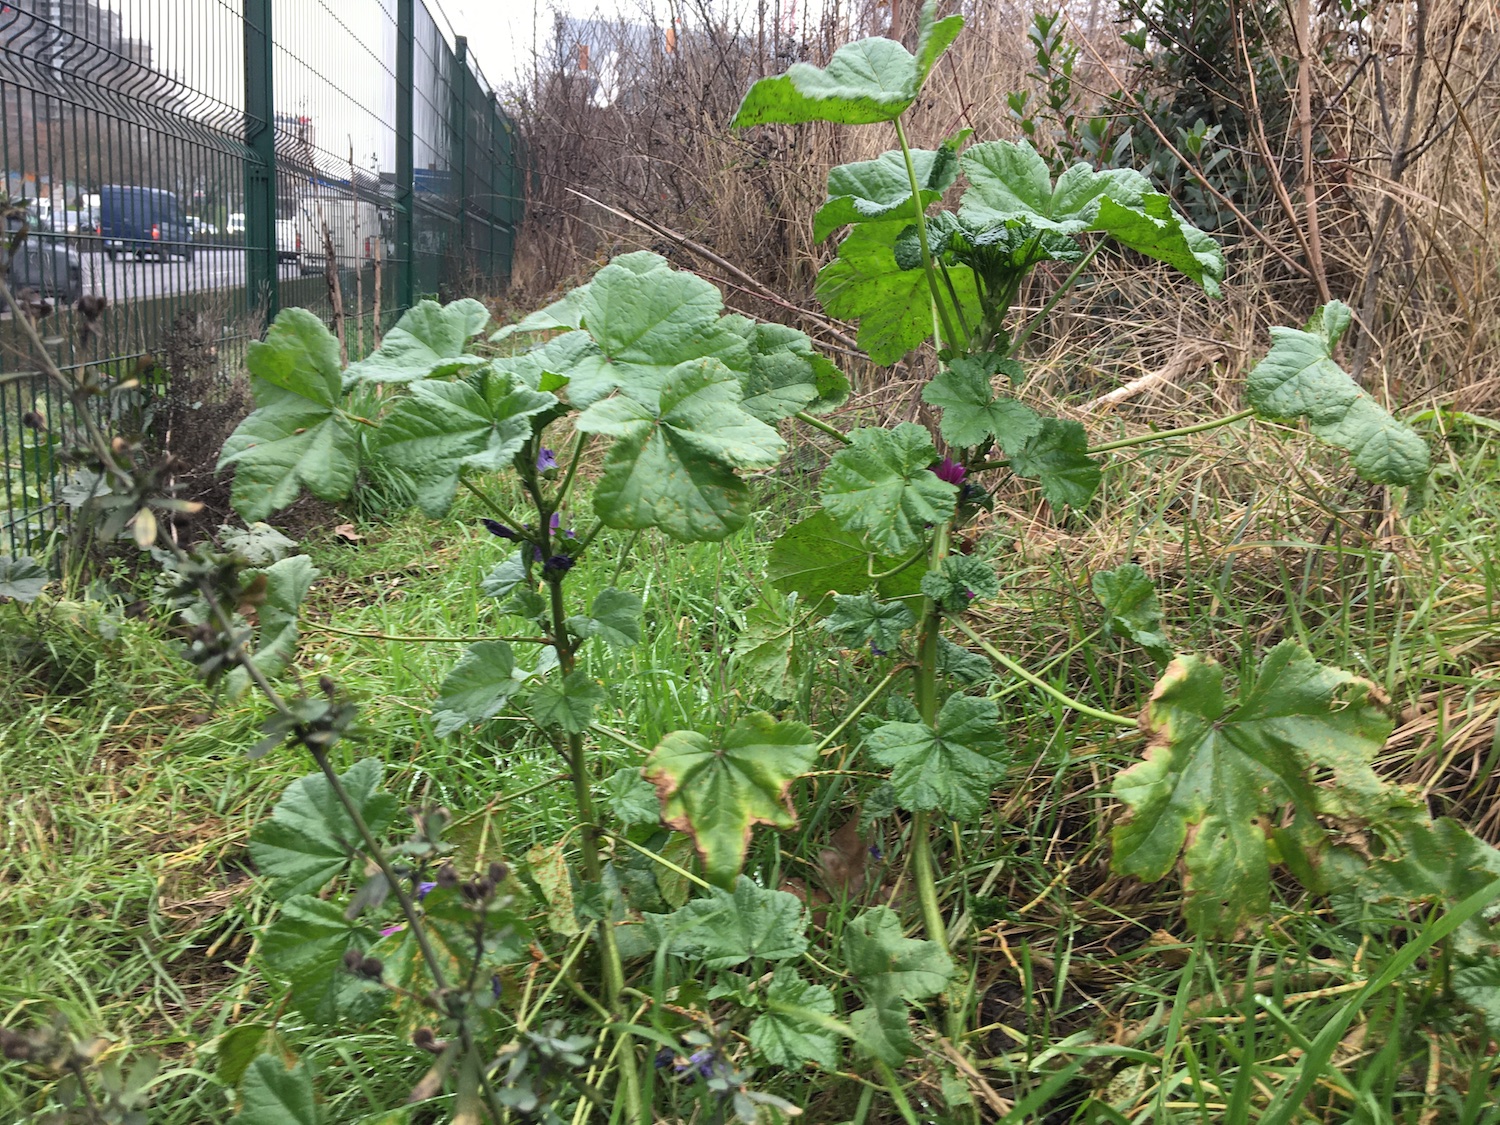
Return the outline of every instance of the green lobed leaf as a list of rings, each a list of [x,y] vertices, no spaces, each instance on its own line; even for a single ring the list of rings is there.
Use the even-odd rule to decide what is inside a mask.
[[[788,892],[762,888],[747,877],[740,876],[732,882],[733,890],[716,888],[708,896],[690,901],[670,915],[644,915],[647,926],[658,946],[670,944],[671,951],[713,969],[728,969],[755,958],[774,962],[799,956],[807,949],[805,909],[800,899]]]
[[[993,437],[1007,455],[1014,455],[1042,431],[1043,421],[1033,410],[1014,399],[996,395],[989,376],[980,365],[954,363],[931,380],[923,390],[923,401],[942,409],[940,431],[945,441],[963,448],[977,448]]]
[[[938,659],[937,667],[940,674],[951,676],[965,685],[976,685],[994,679],[994,670],[989,660],[981,654],[971,651],[939,636]]]
[[[1087,455],[1087,434],[1080,423],[1053,418],[1044,418],[1040,432],[1028,441],[1022,449],[1011,456],[1011,468],[1018,476],[1038,480],[1046,500],[1055,507],[1068,506],[1081,509],[1091,501],[1102,479],[1102,473],[1097,463]]]
[[[566,622],[569,632],[580,639],[597,638],[614,649],[626,649],[639,643],[641,639],[640,621],[643,605],[638,595],[609,586],[596,595],[588,615],[569,617]]]
[[[305,1063],[299,1061],[289,1069],[281,1052],[259,1055],[246,1068],[240,1087],[239,1109],[234,1119],[240,1125],[318,1125],[322,1120],[311,1075]]]
[[[935,17],[936,4],[930,1],[921,10],[916,56],[888,38],[866,38],[838,48],[825,69],[809,63],[796,63],[783,74],[758,80],[747,93],[731,124],[737,128],[769,123],[796,124],[820,120],[853,125],[894,120],[911,105],[935,63],[963,27],[963,19],[955,15],[938,21]]]
[[[938,570],[928,572],[921,580],[922,592],[947,612],[960,613],[967,609],[974,600],[992,598],[999,594],[1000,588],[998,577],[992,565],[973,556],[953,554],[944,558]]]
[[[1430,454],[1426,443],[1413,429],[1398,421],[1356,384],[1333,359],[1333,350],[1351,322],[1353,313],[1342,302],[1334,301],[1317,310],[1303,331],[1280,326],[1271,328],[1273,344],[1265,358],[1250,372],[1246,384],[1246,398],[1261,417],[1284,421],[1307,418],[1311,432],[1321,440],[1349,452],[1357,474],[1372,482],[1412,486],[1421,483],[1430,469]]]
[[[915,625],[916,617],[910,608],[900,602],[882,602],[867,594],[835,596],[833,613],[822,621],[822,627],[848,647],[869,647],[889,653],[899,647],[904,632]]]
[[[946,146],[937,150],[911,150],[911,158],[921,196],[921,208],[914,207],[906,162],[902,151],[888,151],[875,159],[833,167],[828,174],[828,198],[814,217],[814,241],[821,242],[840,226],[875,221],[914,220],[921,210],[942,198],[943,193],[956,179],[958,164],[954,150]]]
[[[417,505],[435,519],[448,513],[461,477],[466,471],[495,472],[507,467],[533,434],[532,418],[556,406],[556,396],[529,388],[515,374],[485,369],[472,373],[467,380],[454,382],[428,381],[417,382],[380,425],[370,443],[373,453],[403,471],[413,483]]]
[[[814,287],[817,296],[831,316],[860,320],[856,340],[874,362],[884,365],[894,364],[934,334],[933,299],[924,269],[902,267],[895,257],[894,246],[905,225],[900,221],[858,224],[841,242],[837,257],[820,270]],[[968,265],[949,265],[947,273],[958,299],[956,311],[952,297],[944,286],[942,300],[952,322],[978,323],[982,310],[973,272]],[[947,345],[960,349],[965,340],[946,340]]]
[[[941,993],[953,975],[954,965],[948,954],[934,941],[906,937],[898,914],[888,906],[878,906],[863,912],[848,923],[843,932],[844,967],[853,979],[866,986],[877,981],[891,985],[896,995],[909,1002],[917,1003]]]
[[[844,962],[852,981],[866,1003],[864,1008],[852,1014],[849,1021],[857,1036],[857,1045],[863,1052],[892,1066],[916,1052],[908,1024],[908,1003],[916,1003],[942,992],[953,975],[953,962],[936,942],[905,938],[898,915],[888,907],[881,906],[863,912],[846,926],[843,933]]]
[[[993,225],[1021,222],[1039,231],[1051,231],[1071,235],[1085,232],[1096,221],[1102,201],[1108,198],[1125,207],[1137,206],[1150,188],[1149,179],[1130,169],[1112,169],[1096,172],[1086,164],[1075,164],[1064,172],[1054,185],[1047,164],[1027,140],[1017,142],[993,141],[972,146],[961,156],[961,167],[970,184],[960,203],[959,219],[976,230]]]
[[[795,697],[800,676],[800,662],[795,644],[796,638],[796,595],[783,595],[772,590],[763,590],[759,599],[746,610],[744,625],[735,640],[733,651],[736,674],[748,685],[778,700],[788,700]]]
[[[1211,237],[1194,227],[1172,209],[1170,197],[1154,192],[1144,193],[1138,205],[1124,206],[1109,197],[1101,199],[1091,230],[1108,235],[1123,245],[1172,266],[1199,284],[1212,297],[1219,297],[1227,266],[1222,250]]]
[[[1396,817],[1396,826],[1384,825],[1381,855],[1338,865],[1351,873],[1346,877],[1351,889],[1363,903],[1390,908],[1396,916],[1405,918],[1416,904],[1430,904],[1446,909],[1500,877],[1500,851],[1477,837],[1457,821],[1446,817],[1431,819],[1420,806]],[[1500,955],[1500,931],[1482,914],[1461,925],[1451,938],[1454,952],[1467,957]],[[1341,848],[1346,862],[1353,853]]]
[[[1500,957],[1488,956],[1471,963],[1462,965],[1453,971],[1451,981],[1454,994],[1481,1015],[1491,1036],[1500,1033]]]
[[[308,1019],[323,1026],[356,1023],[373,1018],[385,1004],[387,994],[378,983],[355,976],[344,968],[343,959],[349,949],[367,950],[378,938],[378,932],[360,922],[347,920],[340,905],[305,894],[285,900],[275,921],[262,935],[261,956],[269,972],[290,984],[292,1008]]]
[[[881,597],[887,600],[912,596],[918,593],[921,572],[920,567],[910,566],[896,574],[878,580],[870,576],[894,570],[902,560],[880,555],[871,562],[869,549],[861,535],[842,529],[828,512],[819,511],[786,530],[772,545],[767,564],[767,579],[776,589],[816,601],[829,592],[857,593],[875,586]]]
[[[605,701],[606,695],[603,686],[579,669],[561,677],[556,677],[540,682],[531,692],[526,702],[528,712],[543,729],[557,728],[574,735],[582,734],[588,729],[595,711]]]
[[[604,783],[605,798],[614,816],[626,827],[659,823],[660,806],[655,788],[642,777],[641,769],[637,767],[622,767],[614,772]]]
[[[258,823],[250,834],[249,852],[257,870],[271,881],[270,893],[278,900],[319,892],[347,869],[362,847],[356,828],[323,773],[314,773],[292,783],[274,807],[269,818]],[[395,796],[379,789],[382,767],[379,759],[367,758],[356,763],[340,776],[340,782],[371,830],[378,835],[389,826],[400,804]]]
[[[626,395],[600,401],[578,416],[575,424],[579,431],[616,437],[595,492],[595,511],[607,526],[633,530],[655,526],[679,541],[719,540],[743,526],[749,514],[748,489],[732,470],[774,467],[785,447],[776,430],[750,415],[741,406],[739,384],[730,371],[714,358],[682,363],[666,374],[655,406]]]
[[[761,711],[741,718],[726,732],[718,749],[703,735],[683,730],[666,735],[646,761],[644,776],[656,786],[661,803],[663,824],[692,835],[708,879],[721,886],[731,885],[742,864],[756,823],[789,829],[797,822],[788,791],[794,780],[811,769],[818,759],[815,734],[802,723],[777,720]]]
[[[297,648],[299,611],[312,582],[320,574],[308,556],[297,555],[284,558],[268,567],[246,571],[247,578],[262,574],[266,580],[265,599],[256,611],[257,623],[253,655],[258,670],[269,679],[277,677],[292,663]],[[242,667],[235,667],[228,676],[228,691],[231,698],[238,698],[252,685],[249,675]]]
[[[1181,858],[1186,872],[1184,914],[1195,932],[1229,937],[1269,909],[1270,877],[1266,833],[1271,812],[1290,802],[1301,816],[1379,817],[1384,786],[1370,766],[1393,726],[1372,697],[1370,682],[1318,663],[1301,646],[1285,640],[1267,655],[1253,684],[1243,685],[1238,700],[1230,702],[1223,689],[1223,669],[1214,661],[1192,656],[1175,657],[1154,689],[1141,723],[1150,740],[1144,761],[1116,776],[1112,793],[1130,809],[1130,818],[1112,831],[1115,870],[1152,882],[1163,878]]]
[[[977,816],[987,807],[992,788],[1003,778],[1010,760],[995,701],[955,693],[942,705],[934,727],[921,722],[887,722],[876,728],[865,740],[866,750],[876,762],[892,770],[890,782],[900,806],[910,811],[938,810],[960,822]]]
[[[253,566],[267,566],[288,556],[296,546],[296,541],[288,537],[275,528],[263,522],[256,522],[245,528],[237,528],[229,524],[220,524],[218,540],[223,550],[237,554]]]
[[[304,484],[317,498],[333,502],[347,497],[357,477],[359,440],[351,421],[340,411],[341,385],[337,341],[314,313],[295,308],[281,311],[263,340],[250,343],[246,356],[256,410],[243,420],[223,446],[217,468],[236,467],[231,499],[236,512],[248,522],[260,521],[296,500]]]
[[[836,1068],[839,1057],[837,1036],[823,1026],[800,1018],[787,1008],[804,1010],[831,1017],[835,1011],[834,995],[827,987],[807,982],[790,967],[782,966],[777,969],[765,991],[766,1002],[775,1006],[758,1016],[750,1025],[749,1038],[752,1048],[773,1065],[795,1070],[810,1062],[829,1070]]]
[[[1082,259],[1084,252],[1074,237],[1054,230],[1036,230],[1022,218],[973,227],[952,212],[938,211],[926,219],[931,254],[950,264],[959,263],[971,266],[992,291],[1011,284],[1036,264],[1047,261],[1075,263]],[[918,231],[913,223],[903,230],[893,246],[894,259],[904,268],[920,268],[922,261]]]
[[[48,582],[47,572],[30,556],[13,557],[9,555],[0,555],[0,599],[9,599],[24,604],[29,604],[38,598]]]
[[[735,354],[722,357],[740,378],[742,390],[742,409],[769,426],[800,411],[819,413],[833,409],[847,401],[849,390],[848,378],[829,360],[815,351],[810,340],[804,333],[784,325],[758,322],[736,315],[722,317],[718,324],[736,333],[745,340],[744,368],[737,367]]]
[[[533,879],[541,890],[548,909],[548,925],[552,932],[569,936],[580,932],[574,906],[573,886],[564,848],[560,843],[549,846],[535,845],[526,852],[526,863]]]
[[[407,311],[385,335],[379,348],[363,360],[350,366],[345,374],[345,382],[392,383],[411,383],[417,380],[444,377],[485,362],[484,358],[466,352],[469,339],[482,332],[490,319],[489,310],[480,302],[470,297],[443,305],[431,300],[422,300]]]
[[[501,599],[509,597],[527,578],[527,570],[521,551],[515,550],[493,568],[481,581],[480,589],[484,596]]]
[[[435,733],[445,737],[464,726],[495,716],[522,686],[523,677],[517,674],[513,651],[505,641],[484,641],[470,645],[462,658],[443,680],[432,716]]]
[[[914,423],[901,423],[892,429],[862,428],[850,432],[851,444],[836,452],[822,480],[822,506],[845,530],[863,533],[877,551],[893,555],[908,552],[927,539],[927,526],[952,517],[959,490],[930,471],[938,456],[927,431]]]
[[[1164,665],[1172,656],[1171,644],[1164,631],[1161,613],[1154,585],[1144,569],[1137,564],[1127,563],[1111,570],[1095,572],[1090,586],[1105,611],[1104,628],[1106,635],[1127,639],[1141,646],[1160,664]]]

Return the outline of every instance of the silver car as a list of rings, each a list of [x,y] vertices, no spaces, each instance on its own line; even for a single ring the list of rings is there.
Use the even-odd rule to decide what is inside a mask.
[[[8,283],[13,292],[28,288],[61,304],[73,304],[83,296],[82,264],[77,251],[67,245],[66,233],[31,230],[16,251],[13,261],[8,261],[9,238],[0,241],[0,269],[8,268]],[[7,225],[11,234],[20,229],[20,220],[12,216]]]

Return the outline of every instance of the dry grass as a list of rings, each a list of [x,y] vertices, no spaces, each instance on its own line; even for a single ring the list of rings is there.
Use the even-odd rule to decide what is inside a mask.
[[[1400,407],[1440,404],[1480,412],[1500,404],[1499,231],[1490,212],[1490,169],[1500,163],[1500,18],[1493,6],[1438,0],[1417,19],[1405,3],[1380,3],[1356,26],[1333,8],[1312,16],[1309,78],[1314,126],[1315,235],[1303,191],[1295,85],[1287,135],[1265,137],[1265,156],[1278,165],[1287,192],[1253,212],[1254,222],[1223,233],[1232,268],[1225,302],[1210,302],[1167,275],[1130,261],[1103,265],[1098,282],[1054,321],[1041,367],[1051,392],[1092,397],[1169,363],[1186,344],[1223,352],[1216,378],[1233,378],[1265,348],[1267,325],[1301,322],[1326,292],[1353,305],[1366,331],[1355,334],[1347,357],[1363,381]],[[733,131],[726,126],[749,83],[799,60],[823,63],[840,43],[861,35],[897,33],[910,40],[913,3],[831,4],[820,22],[789,27],[779,6],[735,13],[702,0],[680,8],[673,52],[666,52],[668,17],[562,22],[517,101],[536,173],[511,299],[528,304],[577,282],[617,251],[654,248],[722,283],[732,307],[797,324],[839,351],[838,337],[817,318],[811,282],[832,250],[812,243],[810,216],[821,202],[828,168],[872,156],[891,145],[885,129],[818,125]],[[961,2],[969,25],[909,116],[913,143],[929,145],[967,126],[978,140],[1017,135],[1004,95],[1029,84],[1028,5]],[[1108,9],[1095,4],[1070,10],[1072,36],[1083,45],[1076,85],[1099,103],[1134,80]],[[687,239],[763,284],[759,290],[682,245]],[[1298,41],[1293,27],[1273,50],[1295,68]],[[881,374],[889,405],[904,402],[905,391]],[[1162,392],[1150,405],[1166,410],[1174,395]],[[587,44],[590,70],[576,67]]]

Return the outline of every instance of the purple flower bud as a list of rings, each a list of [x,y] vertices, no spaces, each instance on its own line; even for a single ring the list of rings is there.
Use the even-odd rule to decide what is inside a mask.
[[[962,482],[966,474],[965,466],[954,461],[946,456],[942,461],[930,468],[938,478],[948,483],[957,485]]]
[[[399,923],[386,927],[379,932],[382,938],[390,936],[405,929],[405,923]]]
[[[490,533],[503,539],[517,541],[521,538],[514,530],[493,519],[483,518],[481,522]]]
[[[654,1067],[658,1070],[664,1069],[673,1063],[674,1053],[669,1047],[663,1047],[656,1054],[654,1060]]]
[[[560,512],[555,512],[550,516],[549,527],[552,534],[556,534],[560,531],[561,523]]]
[[[497,1001],[501,998],[503,991],[503,983],[498,973],[492,974],[491,985],[491,990],[493,998]]]
[[[533,546],[532,551],[533,561],[542,561],[543,555],[540,546]]]
[[[544,472],[554,470],[558,467],[554,452],[550,449],[544,447],[539,450],[536,460],[536,467],[539,472]]]
[[[883,861],[884,857],[882,849],[876,844],[871,844],[868,849],[869,854],[875,861]]]
[[[677,1064],[675,1068],[679,1074],[695,1068],[702,1077],[707,1078],[712,1076],[716,1055],[712,1048],[705,1047],[693,1053],[685,1063]]]
[[[438,885],[435,881],[426,881],[417,883],[416,894],[418,901],[422,899]]]
[[[558,554],[547,559],[543,565],[543,572],[545,576],[562,575],[573,567],[575,561],[570,555]]]
[[[870,652],[875,656],[880,657],[887,655],[887,651],[879,647],[871,640],[869,643]]]

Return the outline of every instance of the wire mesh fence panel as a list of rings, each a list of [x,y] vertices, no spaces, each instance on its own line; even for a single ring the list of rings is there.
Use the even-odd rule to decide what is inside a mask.
[[[0,553],[38,552],[65,524],[67,510],[100,485],[63,458],[75,425],[65,401],[41,376],[22,316],[33,323],[64,373],[92,373],[108,391],[94,400],[109,429],[183,461],[182,496],[216,486],[211,466],[223,426],[245,407],[244,350],[280,306],[306,306],[340,330],[350,362],[368,352],[413,296],[490,288],[507,278],[520,192],[511,127],[447,24],[419,0],[11,0],[0,6],[0,199],[7,242],[22,234],[14,253],[0,252],[19,309],[0,308]]]

